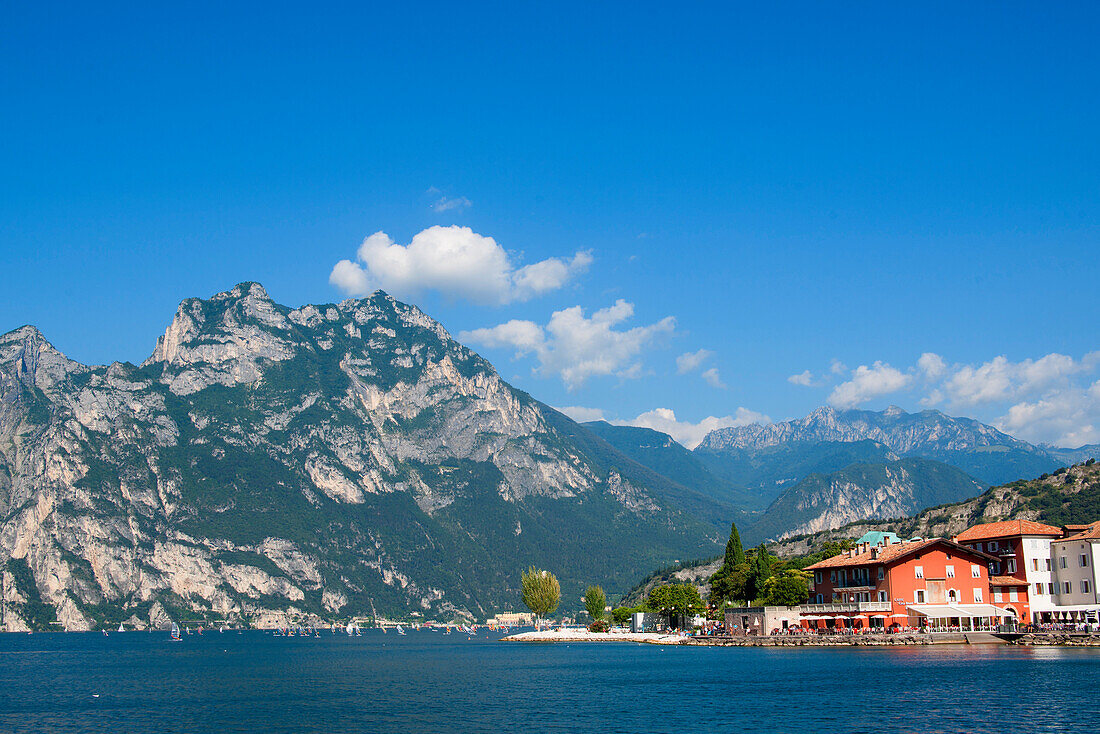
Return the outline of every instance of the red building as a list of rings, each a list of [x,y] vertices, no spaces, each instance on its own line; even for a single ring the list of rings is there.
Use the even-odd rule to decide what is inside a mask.
[[[807,567],[813,574],[809,603],[803,607],[803,618],[822,626],[886,627],[899,626],[971,629],[990,625],[1011,614],[990,603],[989,569],[998,557],[945,539],[931,539],[872,546],[866,543],[846,552]]]
[[[972,526],[955,537],[956,542],[997,557],[992,567],[991,588],[993,604],[999,606],[1003,605],[1023,622],[1037,622],[1049,621],[1055,600],[1051,572],[1050,542],[1063,536],[1063,529],[1037,522],[1017,519]]]

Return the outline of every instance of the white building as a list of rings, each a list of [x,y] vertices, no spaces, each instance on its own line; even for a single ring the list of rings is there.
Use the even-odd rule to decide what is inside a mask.
[[[1084,526],[1067,526],[1067,530],[1077,530],[1075,534],[1051,542],[1052,581],[1056,600],[1055,612],[1063,619],[1097,622],[1100,614],[1100,598],[1097,587],[1100,577],[1100,521]]]

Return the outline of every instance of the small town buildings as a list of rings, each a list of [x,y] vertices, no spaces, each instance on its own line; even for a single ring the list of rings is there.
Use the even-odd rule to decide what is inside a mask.
[[[781,633],[793,628],[801,627],[801,606],[760,606],[758,607],[732,607],[724,609],[724,626],[727,634],[767,635],[775,633]]]
[[[529,612],[502,612],[487,620],[487,624],[498,626],[527,626],[534,625],[535,621],[533,614]]]
[[[1050,558],[1053,566],[1052,581],[1055,593],[1056,605],[1053,610],[1055,621],[1070,621],[1097,624],[1100,619],[1100,596],[1096,590],[1100,579],[1100,525],[1099,521],[1085,526],[1067,526],[1067,531],[1073,534],[1050,543]]]
[[[892,627],[974,629],[993,627],[1012,614],[990,603],[989,569],[999,558],[946,539],[915,540],[896,543],[885,537],[882,546],[864,542],[841,554],[808,566],[806,570],[812,572],[810,602],[802,607],[802,619],[818,627],[846,627],[878,629]]]
[[[955,541],[976,550],[995,556],[990,581],[992,603],[1010,611],[1019,622],[1039,624],[1052,621],[1056,599],[1051,574],[1051,541],[1063,536],[1061,528],[1037,522],[1017,519],[972,526],[956,536]]]

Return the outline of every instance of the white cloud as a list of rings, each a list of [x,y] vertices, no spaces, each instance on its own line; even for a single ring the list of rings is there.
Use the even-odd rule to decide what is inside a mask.
[[[676,358],[677,370],[679,374],[685,374],[693,371],[699,368],[704,361],[714,354],[711,350],[701,349],[695,352],[689,352],[682,354]]]
[[[1027,359],[1020,362],[1012,362],[1002,355],[977,366],[966,365],[956,366],[944,385],[945,394],[951,403],[958,406],[970,406],[1031,396],[1051,387],[1069,384],[1070,378],[1079,374],[1092,372],[1100,361],[1100,352],[1091,352],[1079,361],[1060,353],[1051,353],[1037,360]]]
[[[1033,402],[1021,402],[1010,407],[1007,413],[994,423],[998,429],[1029,441],[1050,443],[1057,446],[1076,448],[1084,444],[1100,442],[1100,381],[1096,381],[1089,388],[1075,387],[1053,392]]]
[[[463,210],[472,206],[472,202],[464,196],[452,198],[446,196],[442,196],[430,206],[435,212],[440,213],[453,210]]]
[[[570,259],[552,258],[516,268],[506,251],[492,238],[478,234],[468,227],[450,226],[434,226],[418,233],[407,246],[395,243],[386,233],[380,231],[366,238],[358,249],[356,261],[341,260],[334,266],[329,279],[332,284],[349,295],[362,297],[378,287],[398,296],[414,295],[426,290],[434,290],[447,297],[468,300],[475,303],[497,305],[526,300],[563,287],[570,279],[586,270],[593,260],[589,252],[579,251]]]
[[[564,414],[574,421],[579,423],[605,420],[605,414],[602,409],[579,406],[568,406],[564,407],[558,407],[555,409]]]
[[[839,375],[847,372],[847,367],[844,363],[837,359],[833,359],[830,366],[830,372],[835,375]]]
[[[734,416],[707,417],[697,423],[677,420],[673,410],[666,408],[659,408],[645,412],[631,420],[612,420],[612,424],[644,427],[666,433],[683,446],[693,450],[709,432],[721,428],[742,426],[754,423],[771,423],[770,417],[739,406]]]
[[[721,389],[726,389],[727,386],[721,380],[718,369],[715,367],[711,367],[703,372],[701,376],[710,386]]]
[[[537,373],[543,376],[559,376],[569,391],[580,387],[589,377],[612,375],[631,380],[642,375],[642,366],[638,359],[643,350],[675,330],[675,318],[667,317],[649,325],[620,330],[613,328],[633,317],[633,305],[620,298],[613,306],[596,311],[590,318],[585,317],[583,307],[577,306],[554,312],[545,327],[530,321],[514,320],[489,328],[483,328],[460,333],[459,340],[487,347],[512,347],[518,357],[533,353],[539,362]]]
[[[917,369],[927,380],[936,380],[942,377],[947,371],[947,366],[942,357],[932,352],[927,352],[922,354],[917,363]]]
[[[813,383],[813,375],[810,370],[806,370],[801,373],[788,376],[787,381],[792,384],[802,386],[811,386]]]
[[[913,377],[881,361],[875,361],[872,366],[861,365],[852,372],[851,379],[837,386],[830,395],[828,400],[832,405],[842,408],[854,408],[874,398],[893,393],[908,387]]]

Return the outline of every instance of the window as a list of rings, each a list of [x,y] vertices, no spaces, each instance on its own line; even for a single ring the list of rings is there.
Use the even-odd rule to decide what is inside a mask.
[[[994,602],[1003,602],[1003,592],[998,588],[993,589],[993,598]]]
[[[925,599],[925,590],[916,590],[915,595],[915,603],[924,603]]]
[[[816,571],[814,576],[815,582],[815,583],[819,584],[822,583],[823,579],[823,575],[821,571]]]
[[[830,582],[835,584],[837,579],[836,571],[835,570],[830,572]]]
[[[958,601],[956,589],[948,589],[948,602],[956,602]]]
[[[1081,591],[1084,595],[1090,593],[1090,585],[1088,580],[1081,580]]]
[[[972,564],[971,566],[972,578],[981,578],[981,569],[979,565]]]
[[[1088,567],[1088,556],[1085,554],[1080,554],[1080,567]]]
[[[1009,558],[1007,561],[1007,573],[1012,574],[1016,573],[1017,568],[1016,567],[1016,562],[1014,558]]]
[[[1009,602],[1018,602],[1019,600],[1018,592],[1016,588],[1011,588],[1009,591]]]
[[[1035,583],[1035,593],[1037,596],[1041,596],[1044,594],[1043,583]]]
[[[823,603],[823,595],[821,594],[817,594],[816,597],[816,603],[821,604]]]
[[[883,602],[888,601],[887,592],[884,590],[880,590],[878,593],[878,601]]]
[[[1038,572],[1039,568],[1039,559],[1034,557],[1033,562],[1033,570]]]
[[[1064,557],[1060,557],[1060,562],[1059,564],[1061,569],[1066,569],[1067,567],[1067,561],[1066,557],[1062,556]]]
[[[978,551],[983,551],[983,544],[979,542],[975,546]]]
[[[990,541],[988,545],[989,552],[996,552],[998,549],[998,545],[996,541]]]
[[[1071,582],[1067,581],[1065,581],[1063,586],[1064,590],[1064,593],[1068,595],[1069,594],[1071,593]]]
[[[1055,587],[1053,582],[1048,582],[1047,585],[1047,590],[1048,594],[1053,596],[1055,593]]]
[[[1050,558],[1046,558],[1045,561],[1045,570],[1050,572],[1051,568],[1051,562]]]
[[[883,580],[884,578],[884,568],[879,566],[877,576],[879,580]]]
[[[973,591],[973,601],[976,603],[982,603],[983,599],[982,590],[975,588]]]
[[[920,579],[924,579],[924,573],[923,566],[915,566],[915,578]]]
[[[946,578],[955,578],[955,569],[953,565],[948,565],[945,567],[946,573]]]

